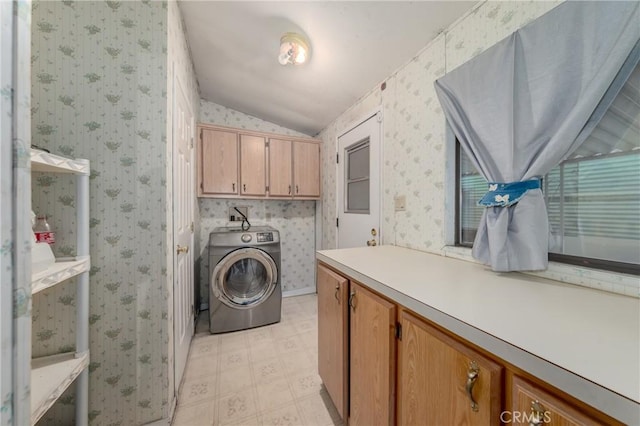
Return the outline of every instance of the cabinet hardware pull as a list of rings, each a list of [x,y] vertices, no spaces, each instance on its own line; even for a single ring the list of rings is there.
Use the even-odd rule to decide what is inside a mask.
[[[288,194],[291,194],[291,185],[289,185],[288,188]]]
[[[340,286],[338,285],[336,285],[335,290],[334,296],[338,303],[339,305],[340,301],[338,294],[339,290],[340,290]]]
[[[354,290],[352,290],[350,294],[350,295],[348,303],[351,308],[355,311],[356,307],[355,303],[355,294],[356,294]]]
[[[246,192],[246,184],[243,184],[243,191]]]
[[[236,191],[235,187],[235,183],[232,183],[232,189],[234,193]]]
[[[185,246],[177,245],[176,250],[177,254],[186,253],[188,253],[189,249],[189,246]]]
[[[545,416],[548,412],[544,408],[542,404],[536,400],[531,402],[531,413],[532,415],[530,421],[530,426],[542,426],[545,422]]]
[[[299,192],[299,189],[297,184],[296,186],[296,194],[300,193]]]
[[[480,409],[478,405],[474,399],[473,394],[473,389],[478,377],[480,369],[475,361],[471,361],[467,375],[467,379],[465,389],[471,403],[471,407],[474,412],[476,412]]]
[[[374,237],[373,239],[367,241],[367,246],[376,246],[377,244],[377,242]]]
[[[375,228],[372,228],[371,231],[371,235],[375,237],[376,235],[377,237],[377,232]]]

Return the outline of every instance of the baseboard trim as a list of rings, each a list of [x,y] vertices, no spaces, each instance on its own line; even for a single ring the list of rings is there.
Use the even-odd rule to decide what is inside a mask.
[[[286,291],[283,292],[282,296],[285,297],[290,297],[303,295],[316,293],[316,289],[314,285],[313,287],[309,287],[305,288]]]

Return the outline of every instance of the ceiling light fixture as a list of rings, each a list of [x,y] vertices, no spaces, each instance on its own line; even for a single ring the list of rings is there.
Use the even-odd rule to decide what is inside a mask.
[[[285,34],[281,37],[280,44],[280,49],[278,58],[280,65],[285,65],[289,64],[298,65],[305,63],[309,59],[310,53],[309,43],[302,35],[290,32]]]

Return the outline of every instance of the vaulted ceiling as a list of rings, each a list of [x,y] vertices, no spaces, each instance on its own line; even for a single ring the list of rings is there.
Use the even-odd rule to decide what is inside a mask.
[[[440,32],[470,9],[476,2],[454,1],[378,1],[374,2],[356,1],[257,1],[184,1],[179,2],[184,19],[202,98],[309,135],[315,135],[371,89],[412,58]],[[277,59],[281,36],[286,32],[297,32],[309,38],[312,52],[308,64],[281,66]]]

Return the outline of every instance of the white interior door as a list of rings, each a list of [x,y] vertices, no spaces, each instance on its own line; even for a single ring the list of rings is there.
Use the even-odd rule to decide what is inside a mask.
[[[180,385],[187,359],[190,344],[194,329],[194,283],[193,241],[194,201],[193,146],[194,128],[194,118],[182,85],[178,78],[174,76],[173,140],[174,148],[173,175],[173,194],[174,256],[174,375],[176,392]]]
[[[338,221],[337,248],[346,248],[380,244],[381,178],[381,130],[382,114],[378,112],[348,131],[338,138],[338,163],[337,168],[338,184],[337,215]]]

